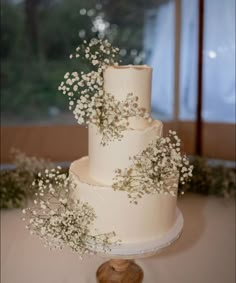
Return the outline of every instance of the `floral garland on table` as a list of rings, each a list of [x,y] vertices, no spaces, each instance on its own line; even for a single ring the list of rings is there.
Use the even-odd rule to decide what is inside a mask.
[[[94,209],[87,203],[72,199],[71,195],[75,187],[75,185],[71,178],[64,174],[59,173],[60,167],[57,167],[57,169],[45,170],[44,178],[40,172],[37,179],[33,182],[33,186],[37,188],[36,198],[33,207],[24,209],[23,212],[27,217],[22,219],[29,222],[25,227],[30,230],[31,234],[36,234],[44,241],[46,245],[52,248],[62,248],[65,246],[69,247],[72,251],[77,252],[81,255],[94,253],[94,247],[98,246],[102,248],[104,251],[108,249],[111,243],[111,239],[116,233],[112,233],[91,235],[90,229],[96,217]]]
[[[209,160],[206,158],[198,156],[191,157],[191,163],[194,167],[193,172],[193,176],[190,181],[184,184],[179,184],[179,191],[184,192],[190,192],[205,195],[215,195],[213,196],[228,198],[235,197],[236,193],[236,174],[235,167],[233,168],[223,165],[218,164],[218,162],[213,160]]]
[[[35,192],[35,188],[32,187],[32,183],[37,175],[41,172],[43,174],[45,169],[47,168],[51,169],[55,166],[49,161],[41,158],[32,157],[28,156],[24,153],[19,150],[13,148],[11,151],[12,162],[15,167],[13,170],[0,170],[0,181],[1,179],[0,187],[1,203],[0,208],[16,208],[26,206],[27,198],[33,196]]]
[[[137,204],[138,200],[146,194],[157,193],[176,195],[178,186],[178,178],[180,183],[184,185],[186,181],[188,181],[192,175],[193,166],[189,164],[189,161],[185,155],[181,155],[180,150],[180,140],[174,131],[169,131],[168,138],[160,137],[154,140],[142,153],[131,158],[132,164],[130,167],[123,170],[119,169],[116,170],[116,175],[112,186],[114,190],[127,191],[128,196],[131,200],[131,202]]]
[[[66,73],[62,82],[58,88],[58,90],[69,97],[69,109],[72,110],[79,125],[87,125],[91,123],[97,126],[102,136],[102,145],[107,145],[111,140],[120,139],[123,137],[122,133],[129,125],[128,119],[132,117],[142,117],[151,122],[152,119],[145,109],[138,106],[138,98],[131,93],[127,94],[126,99],[122,101],[115,100],[114,95],[104,92],[104,84],[103,73],[106,68],[111,65],[118,65],[118,57],[119,49],[114,47],[106,40],[92,39],[90,42],[84,41],[84,44],[76,49],[76,53],[70,55],[70,59],[81,57],[84,62],[90,67],[91,71],[85,74],[84,72],[77,73],[79,72]]]

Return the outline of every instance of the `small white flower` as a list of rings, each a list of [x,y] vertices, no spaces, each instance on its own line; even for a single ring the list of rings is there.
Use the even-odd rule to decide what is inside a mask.
[[[77,91],[78,89],[78,85],[74,85],[73,88],[74,91]]]
[[[69,76],[69,72],[67,72],[64,76],[64,77],[66,80]]]

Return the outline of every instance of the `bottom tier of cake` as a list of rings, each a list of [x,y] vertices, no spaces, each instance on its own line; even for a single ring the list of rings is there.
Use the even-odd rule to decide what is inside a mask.
[[[76,184],[76,188],[73,196],[91,205],[94,209],[97,217],[94,223],[91,233],[103,233],[116,232],[116,238],[125,244],[149,241],[158,237],[162,237],[174,225],[176,218],[176,196],[156,194],[148,195],[139,200],[138,204],[132,204],[127,196],[127,193],[122,191],[114,191],[111,186],[104,186],[92,179],[88,173],[88,157],[84,157],[71,164],[70,173],[73,177]]]

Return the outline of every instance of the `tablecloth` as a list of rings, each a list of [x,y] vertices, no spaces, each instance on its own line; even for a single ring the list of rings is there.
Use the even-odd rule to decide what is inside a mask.
[[[226,199],[214,197],[206,197],[188,193],[184,196],[179,198],[178,205],[183,214],[185,222],[183,233],[178,241],[160,253],[150,258],[141,259],[135,260],[142,268],[144,272],[144,283],[218,283],[235,283],[235,203],[234,199]],[[1,283],[96,283],[95,275],[97,267],[107,259],[96,256],[92,256],[80,260],[78,255],[67,250],[59,250],[52,251],[44,247],[42,241],[35,236],[31,236],[29,232],[24,228],[25,224],[21,219],[22,215],[19,209],[1,211]]]

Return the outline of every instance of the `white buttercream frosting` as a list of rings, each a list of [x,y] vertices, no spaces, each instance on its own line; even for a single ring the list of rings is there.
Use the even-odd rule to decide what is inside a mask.
[[[70,169],[70,173],[73,177],[77,186],[72,197],[88,203],[95,209],[96,217],[91,233],[100,233],[115,232],[117,239],[121,240],[124,244],[135,243],[139,244],[150,241],[162,236],[174,225],[176,218],[176,195],[152,194],[146,194],[139,200],[137,205],[131,203],[126,191],[113,191],[112,184],[116,169],[121,169],[128,168],[132,162],[130,158],[141,153],[157,136],[161,137],[163,127],[161,121],[154,121],[150,124],[144,119],[135,117],[129,120],[130,126],[126,131],[122,132],[123,136],[120,140],[115,140],[104,146],[101,143],[102,138],[101,134],[96,126],[92,124],[89,125],[89,157],[84,157],[72,163]],[[112,94],[116,100],[123,101],[128,93],[132,93],[138,97],[138,102],[140,107],[145,108],[148,113],[150,113],[152,69],[146,65],[140,66],[129,66],[109,66],[104,72],[104,87],[106,92]],[[178,178],[168,181],[178,183]]]
[[[135,243],[149,241],[160,237],[168,231],[174,223],[176,218],[176,196],[155,194],[151,195],[146,195],[141,199],[139,200],[138,205],[132,204],[130,203],[126,192],[120,191],[115,191],[109,186],[103,186],[95,181],[89,176],[88,165],[88,157],[84,157],[72,163],[70,169],[70,175],[71,173],[77,185],[73,197],[78,198],[82,201],[87,202],[95,209],[96,216],[97,216],[92,229],[92,233],[103,233],[115,231],[117,239],[121,240],[124,243]]]
[[[160,121],[153,121],[151,125],[141,130],[128,130],[123,133],[123,138],[119,141],[120,140],[115,140],[104,146],[101,145],[101,141],[102,137],[95,125],[89,125],[89,172],[92,178],[93,178],[102,184],[111,185],[115,174],[115,169],[122,169],[126,168],[131,165],[131,161],[129,158],[141,153],[157,136],[162,136],[162,130],[163,126]]]
[[[152,72],[152,68],[146,65],[137,66],[131,65],[124,66],[108,66],[104,72],[104,90],[108,93],[112,94],[117,100],[121,101],[125,100],[128,93],[132,93],[138,97],[138,102],[139,106],[146,109],[146,112],[150,113],[151,99],[151,90]],[[142,128],[148,125],[148,121],[143,118],[135,118],[129,118],[130,127],[135,128]]]

